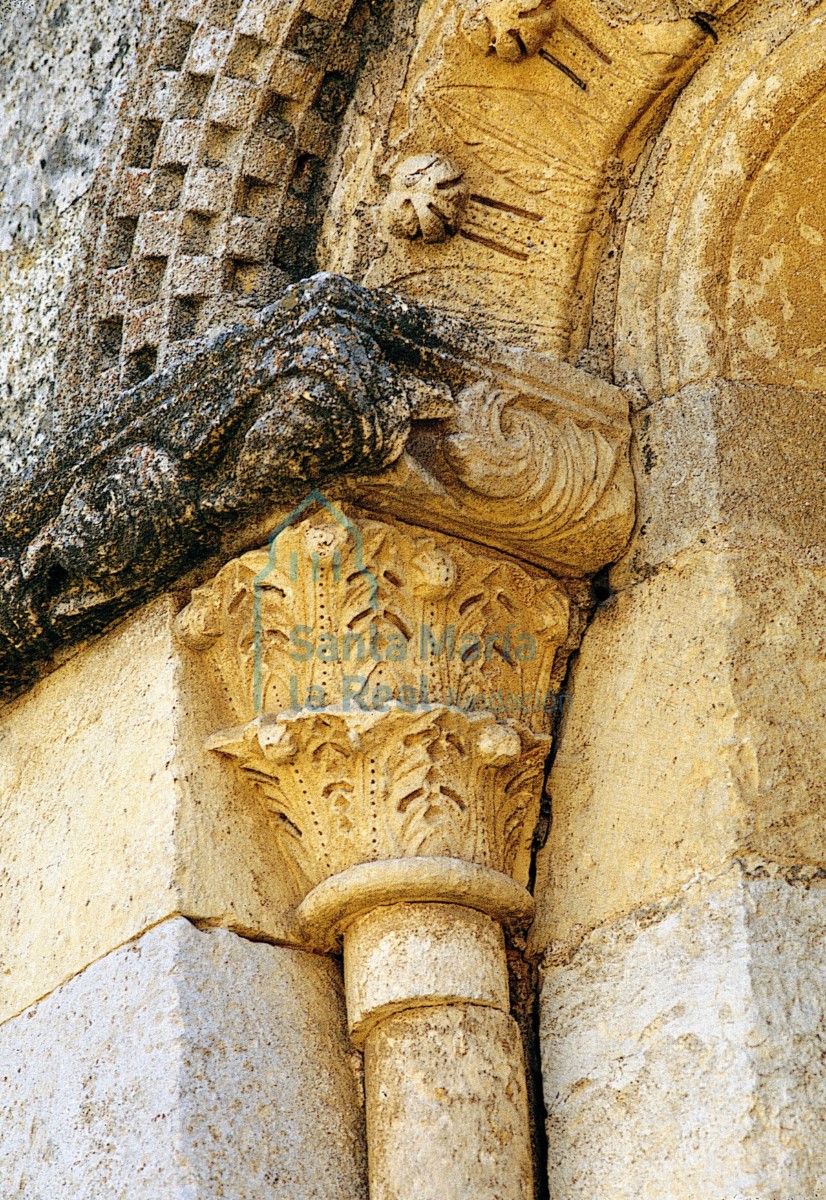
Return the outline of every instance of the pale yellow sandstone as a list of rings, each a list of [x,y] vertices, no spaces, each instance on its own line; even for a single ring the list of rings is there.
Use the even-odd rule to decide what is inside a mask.
[[[817,874],[784,877],[781,871],[748,872],[734,863],[719,876],[701,878],[666,905],[650,907],[589,935],[570,958],[545,970],[541,1001],[542,1051],[548,1121],[550,1190],[556,1200],[591,1200],[596,1195],[621,1200],[689,1200],[744,1197],[759,1200],[820,1200],[826,1171],[826,1121],[821,1100],[826,1082],[822,1050],[824,1011],[823,941],[826,930],[826,893]]]
[[[0,962],[0,1021],[21,1010],[100,957],[173,913],[278,939],[284,935],[284,913],[292,900],[262,810],[243,795],[230,767],[202,750],[216,699],[201,692],[171,626],[178,606],[170,597],[160,599],[75,656],[0,714]]]
[[[612,587],[620,589],[649,576],[652,570],[673,562],[686,550],[709,548],[753,552],[755,575],[762,573],[761,558],[771,553],[786,557],[802,567],[820,568],[826,561],[826,521],[822,502],[823,472],[819,448],[826,444],[826,412],[816,392],[711,380],[687,386],[673,396],[663,397],[635,414],[635,468],[639,479],[637,525],[629,547],[611,573]]]
[[[454,904],[404,904],[382,906],[359,918],[347,930],[344,941],[344,973],[350,1034],[355,1043],[361,1046],[373,1027],[399,1010],[449,1003],[476,1003],[509,1012],[509,991],[504,939],[500,925],[488,915]]]
[[[819,313],[822,299],[817,239],[823,236],[823,216],[811,145],[821,136],[826,14],[822,2],[802,0],[790,4],[741,3],[726,23],[727,36],[681,94],[648,161],[624,240],[618,299],[614,364],[618,376],[638,379],[650,397],[671,393],[701,379],[723,377],[811,390],[823,386],[824,354]]]
[[[756,855],[786,863],[826,864],[823,725],[826,720],[822,629],[826,620],[826,578],[823,571],[798,567],[782,557],[702,551],[685,552],[668,568],[616,596],[599,611],[584,640],[571,683],[572,703],[560,734],[559,749],[549,781],[553,813],[551,836],[540,858],[537,888],[539,915],[532,935],[536,947],[566,944],[589,929],[675,892],[698,871],[715,869],[735,855]]]
[[[365,1048],[368,1153],[371,1200],[477,1200],[482,1196],[500,1200],[531,1200],[533,1191],[523,1053],[518,1028],[510,1016],[496,1009],[474,1005],[444,1005],[407,1011],[388,1018],[369,1035]]]

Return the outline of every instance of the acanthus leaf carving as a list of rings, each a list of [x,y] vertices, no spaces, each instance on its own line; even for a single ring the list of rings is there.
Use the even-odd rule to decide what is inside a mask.
[[[177,625],[181,640],[207,659],[233,725],[212,735],[210,748],[233,759],[272,815],[274,831],[304,891],[361,863],[410,857],[462,859],[526,883],[554,708],[554,669],[568,642],[571,604],[564,585],[503,557],[478,551],[454,539],[372,519],[328,505],[281,528],[270,548],[249,553],[227,564],[212,581],[195,590]]]
[[[492,695],[501,695],[503,713],[511,696],[511,708],[528,726],[544,733],[550,726],[545,701],[557,652],[567,641],[571,602],[562,584],[507,559],[483,555],[452,539],[359,516],[359,544],[326,512],[282,530],[273,550],[252,551],[226,565],[215,579],[195,590],[177,625],[184,642],[208,654],[231,702],[234,719],[243,723],[254,717],[255,627],[256,591],[260,597],[262,712],[285,713],[310,696],[317,707],[337,706],[349,700],[371,706],[376,695],[386,695],[387,702],[440,703],[469,710]],[[380,563],[375,575],[363,568],[363,563]],[[312,562],[312,570],[296,570],[296,563]],[[375,582],[375,607],[370,605]]]
[[[361,862],[422,856],[446,856],[476,862],[527,883],[532,833],[537,816],[549,739],[514,724],[500,723],[491,714],[471,714],[439,705],[413,712],[395,704],[386,713],[321,711],[257,718],[245,726],[213,735],[209,747],[234,759],[261,796],[274,821],[274,829],[305,891],[331,876]]]

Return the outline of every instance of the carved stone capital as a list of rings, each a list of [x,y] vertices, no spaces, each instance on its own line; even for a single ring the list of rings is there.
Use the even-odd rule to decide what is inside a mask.
[[[281,530],[268,549],[252,551],[226,565],[212,581],[195,590],[178,623],[183,640],[206,652],[231,701],[234,719],[244,724],[258,714],[281,714],[310,706],[315,709],[380,712],[395,703],[411,708],[438,704],[468,712],[496,711],[542,734],[549,730],[551,709],[546,703],[557,653],[567,640],[571,602],[563,584],[538,572],[445,536],[361,516],[351,518],[333,505]]]
[[[443,856],[476,862],[527,883],[533,831],[537,817],[549,737],[535,734],[514,722],[500,722],[490,714],[470,714],[441,705],[410,711],[396,704],[385,712],[302,712],[277,718],[258,718],[245,726],[213,735],[209,747],[233,758],[261,796],[289,860],[297,869],[305,891],[352,866],[372,860]]]
[[[182,640],[206,655],[240,725],[215,733],[209,747],[234,759],[273,817],[273,828],[304,892],[357,864],[416,856],[462,859],[527,882],[554,701],[552,684],[555,662],[568,634],[570,601],[562,585],[500,557],[480,554],[449,538],[342,513],[333,505],[282,529],[268,550],[254,551],[227,565],[213,581],[196,590],[177,623]]]
[[[281,522],[268,547],[233,561],[196,592],[178,620],[179,636],[209,662],[236,725],[215,731],[208,748],[233,760],[265,809],[301,900],[294,913],[293,936],[305,948],[328,951],[343,943],[348,1021],[353,1043],[364,1050],[371,1200],[432,1193],[447,1200],[529,1200],[533,1190],[526,1083],[519,1034],[509,1008],[504,929],[525,928],[534,909],[527,887],[550,738],[549,701],[567,645],[573,604],[563,583],[503,556],[446,536],[341,510],[317,492],[318,512],[303,504]],[[495,498],[512,504],[524,481],[475,479],[458,430],[450,451],[459,470]],[[412,1137],[426,1146],[411,1187],[404,1148]],[[398,1046],[416,1047],[418,1090],[402,1068]],[[437,1164],[451,1161],[453,1170],[431,1190]],[[451,1158],[454,1127],[460,1120],[465,1139]]]

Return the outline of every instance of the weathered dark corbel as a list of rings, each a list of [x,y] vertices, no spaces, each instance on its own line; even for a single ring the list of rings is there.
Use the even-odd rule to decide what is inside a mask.
[[[0,690],[9,695],[27,682],[59,644],[88,635],[170,584],[220,546],[223,533],[269,507],[342,474],[381,471],[401,454],[414,412],[446,394],[432,366],[425,366],[429,346],[438,340],[425,312],[391,298],[373,295],[344,279],[322,275],[288,289],[280,301],[263,311],[254,327],[225,332],[190,357],[120,395],[111,407],[111,416],[82,428],[51,449],[39,472],[4,489],[2,510],[10,516],[0,526]]]
[[[625,397],[618,390],[542,355],[507,350],[444,318],[383,292],[370,292],[339,276],[319,275],[290,288],[249,327],[222,333],[192,355],[117,397],[107,417],[90,423],[51,448],[48,459],[27,481],[5,487],[2,510],[11,515],[0,529],[0,689],[8,696],[34,677],[58,646],[89,635],[244,539],[244,529],[314,487],[331,485],[367,508],[483,543],[564,574],[587,574],[611,559],[627,538],[633,509]]]

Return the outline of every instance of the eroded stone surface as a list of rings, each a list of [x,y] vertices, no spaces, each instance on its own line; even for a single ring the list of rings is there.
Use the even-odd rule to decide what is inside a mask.
[[[362,1121],[357,1084],[349,1056],[338,971],[330,961],[301,952],[246,941],[226,931],[199,932],[184,920],[175,918],[98,962],[39,1004],[0,1027],[0,1189],[5,1196],[24,1196],[29,1200],[124,1198],[150,1200],[172,1195],[200,1200],[260,1200],[265,1193],[304,1200],[355,1200],[366,1195]]]
[[[523,1054],[518,1028],[512,1018],[499,1010],[475,1005],[453,1005],[411,1010],[388,1018],[369,1035],[365,1048],[365,1082],[367,1102],[371,1200],[430,1200],[433,1196],[464,1200],[495,1196],[504,1200],[530,1200],[533,1194]]]
[[[134,72],[141,24],[150,22],[158,4],[138,6],[107,0],[32,0],[26,3],[5,3],[0,9],[0,74],[3,78],[3,95],[0,101],[0,161],[3,165],[0,195],[0,322],[4,332],[0,345],[0,468],[4,475],[16,474],[40,459],[50,440],[55,408],[54,381],[58,358],[59,320],[71,298],[72,272],[79,262],[93,179],[116,126],[118,110]]]
[[[670,907],[643,909],[631,919],[593,933],[567,963],[547,968],[542,996],[543,1048],[551,1194],[561,1200],[577,1200],[603,1193],[619,1200],[695,1200],[700,1197],[818,1200],[824,1193],[826,1130],[823,1113],[824,936],[826,897],[823,887],[788,882],[782,877],[748,877],[736,866],[717,880],[695,885]]]
[[[826,581],[821,570],[799,567],[778,556],[704,551],[685,553],[669,568],[612,598],[598,613],[588,631],[570,681],[571,705],[559,735],[558,750],[549,782],[554,817],[549,842],[540,856],[537,889],[540,914],[533,934],[536,945],[568,941],[613,916],[668,895],[700,869],[713,870],[735,853],[753,853],[789,863],[826,863],[823,827],[823,626],[826,619]]]
[[[345,280],[321,276],[303,283],[266,311],[251,331],[237,329],[202,346],[192,359],[150,379],[110,411],[91,412],[55,439],[26,478],[0,487],[0,695],[12,693],[28,682],[56,646],[100,630],[112,619],[154,595],[208,555],[222,535],[283,500],[302,499],[306,488],[341,474],[382,469],[400,455],[418,393],[415,380],[406,382],[410,362],[435,338],[427,315],[388,297],[377,299]],[[398,375],[390,360],[404,358]]]
[[[690,383],[717,376],[808,389],[819,386],[823,349],[819,335],[817,247],[811,244],[824,234],[811,187],[811,155],[794,150],[819,129],[817,113],[823,95],[826,28],[821,0],[798,0],[785,4],[755,0],[733,6],[723,21],[719,43],[677,100],[643,173],[623,247],[615,350],[618,375],[635,375],[651,397],[673,393]]]

